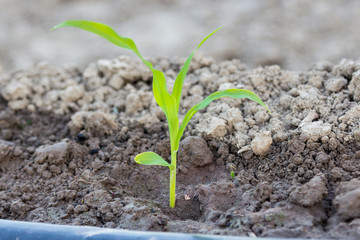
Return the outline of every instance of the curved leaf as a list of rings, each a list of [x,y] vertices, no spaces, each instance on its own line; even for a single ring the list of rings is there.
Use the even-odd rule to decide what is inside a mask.
[[[235,99],[246,98],[247,98],[260,104],[266,108],[269,112],[270,113],[269,109],[256,94],[248,90],[242,89],[227,89],[227,90],[215,92],[210,95],[201,102],[192,107],[186,114],[180,127],[179,130],[177,137],[177,142],[179,142],[181,137],[182,137],[183,132],[190,120],[197,111],[202,109],[208,106],[212,101],[222,97],[230,97]]]
[[[137,55],[141,58],[141,59],[149,68],[153,68],[151,63],[145,60],[141,55],[137,48],[137,47],[132,39],[118,35],[112,28],[104,24],[96,22],[84,20],[69,20],[61,23],[52,28],[51,31],[61,27],[73,27],[85,30],[91,32],[100,36],[104,38],[114,44],[120,47],[131,50]]]
[[[202,44],[210,37],[222,27],[222,26],[216,29],[205,37],[199,44],[196,48],[187,59],[184,64],[177,76],[173,87],[172,94],[175,98],[177,102],[177,113],[179,108],[181,97],[183,83],[188,71],[189,67],[190,64],[194,54],[195,54],[196,50],[199,49]]]
[[[134,159],[136,163],[146,165],[157,165],[171,167],[171,164],[170,164],[163,159],[162,157],[157,154],[153,152],[145,152],[136,156],[135,159]]]

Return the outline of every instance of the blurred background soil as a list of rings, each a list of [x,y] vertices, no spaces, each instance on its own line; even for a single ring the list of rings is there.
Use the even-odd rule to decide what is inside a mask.
[[[223,1],[201,0],[194,1],[188,0],[155,0],[151,1],[115,0],[102,1],[92,0],[35,0],[31,1],[15,0],[0,0],[0,68],[7,72],[26,67],[40,61],[47,61],[52,65],[75,64],[83,67],[99,58],[113,58],[125,53],[123,49],[117,49],[96,36],[73,29],[64,29],[54,32],[48,32],[50,28],[64,20],[71,19],[86,19],[103,22],[113,27],[121,34],[135,39],[143,55],[148,57],[169,56],[187,56],[196,45],[200,39],[220,25],[224,25],[223,29],[201,48],[204,55],[214,57],[217,61],[238,58],[251,67],[260,65],[277,64],[286,69],[297,70],[306,70],[313,62],[322,61],[338,62],[342,58],[358,58],[360,54],[360,35],[358,29],[360,21],[360,0],[322,0],[314,1],[308,0],[294,1],[266,0],[233,0]]]

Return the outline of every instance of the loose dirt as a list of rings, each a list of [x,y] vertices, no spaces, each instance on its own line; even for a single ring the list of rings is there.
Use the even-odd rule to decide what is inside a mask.
[[[143,151],[154,151],[168,160],[170,151],[165,117],[153,99],[151,89],[151,74],[139,61],[123,56],[112,60],[100,60],[89,65],[84,71],[72,66],[59,68],[40,63],[35,67],[2,75],[0,81],[0,218],[17,220],[155,231],[285,237],[359,239],[360,215],[360,150],[359,146],[360,136],[359,122],[360,112],[360,61],[344,60],[335,65],[325,62],[317,63],[307,72],[286,71],[275,65],[262,68],[249,69],[238,60],[218,62],[206,57],[196,57],[184,85],[183,100],[180,112],[182,117],[190,107],[214,91],[235,87],[249,89],[258,94],[271,109],[271,116],[259,105],[248,100],[219,99],[195,115],[187,128],[179,149],[176,209],[168,209],[168,190],[169,172],[167,168],[137,165],[132,158]],[[170,90],[184,59],[178,58],[151,59],[155,66],[165,72]],[[233,180],[230,175],[232,169],[236,175]]]

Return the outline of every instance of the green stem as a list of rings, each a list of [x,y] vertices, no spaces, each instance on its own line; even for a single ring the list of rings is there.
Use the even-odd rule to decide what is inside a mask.
[[[171,156],[171,164],[172,166],[170,168],[170,208],[174,208],[175,207],[176,195],[176,159],[177,151],[172,151]]]

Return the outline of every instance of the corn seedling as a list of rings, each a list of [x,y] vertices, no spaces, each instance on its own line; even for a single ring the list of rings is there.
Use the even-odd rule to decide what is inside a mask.
[[[233,170],[232,169],[230,175],[232,180],[234,180],[235,176],[235,174]]]
[[[165,113],[169,128],[171,151],[171,162],[169,163],[156,153],[152,152],[145,152],[140,154],[135,157],[135,162],[139,164],[150,165],[156,165],[168,167],[170,171],[170,208],[174,208],[176,197],[175,193],[176,183],[176,176],[177,156],[180,140],[187,125],[196,112],[208,106],[214,100],[223,97],[228,97],[236,99],[247,98],[260,104],[269,110],[267,106],[263,103],[259,97],[251,91],[242,89],[229,89],[212,93],[202,101],[191,108],[185,115],[181,123],[178,116],[183,84],[184,80],[186,76],[192,59],[197,49],[211,36],[221,28],[218,28],[205,37],[187,59],[177,76],[171,93],[168,92],[164,73],[154,68],[152,64],[143,58],[133,40],[129,38],[118,35],[113,29],[106,25],[100,23],[82,20],[69,20],[55,26],[52,30],[62,27],[76,27],[91,32],[100,36],[120,47],[133,51],[152,72],[153,76],[153,80],[152,85],[154,97],[156,102]]]
[[[231,171],[230,174],[232,180],[234,180],[235,176],[234,170],[235,172],[236,168],[233,164],[230,164],[229,167]]]

